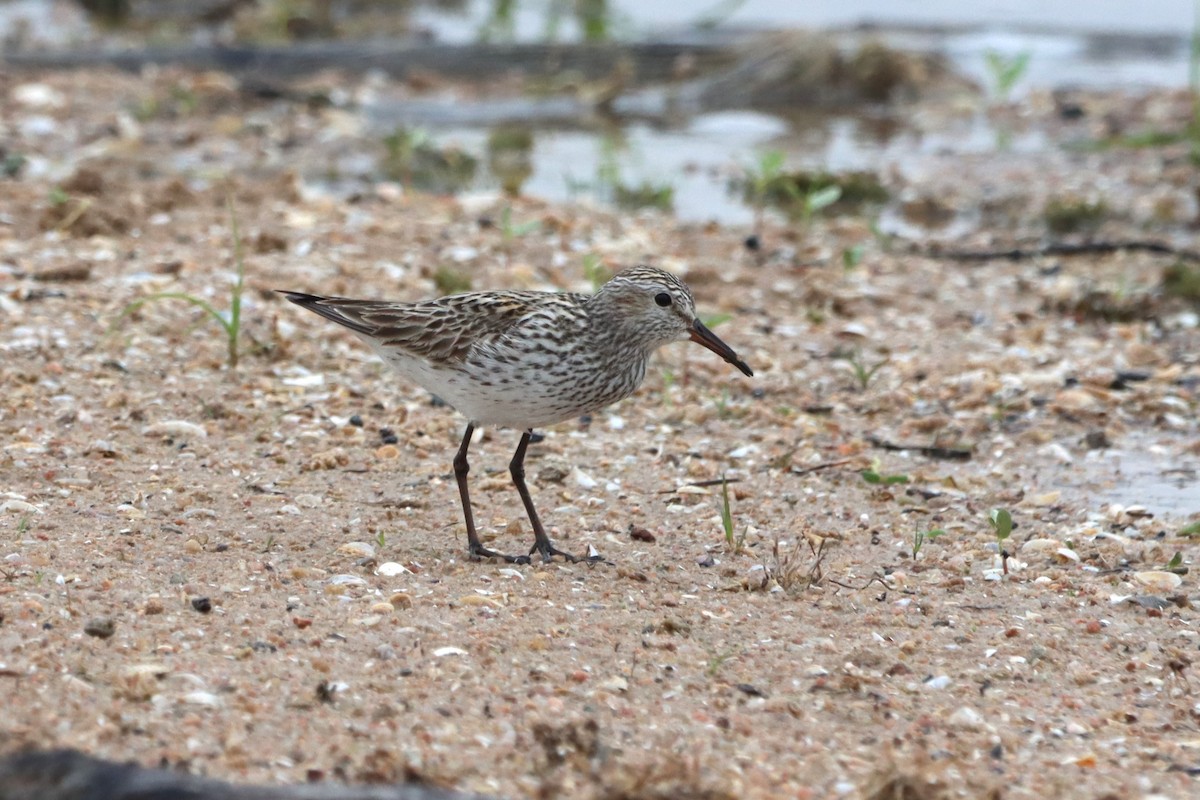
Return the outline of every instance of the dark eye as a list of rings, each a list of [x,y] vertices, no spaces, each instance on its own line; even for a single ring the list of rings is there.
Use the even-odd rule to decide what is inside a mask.
[[[661,307],[666,307],[671,305],[672,299],[668,293],[664,292],[660,292],[655,297],[656,304]]]

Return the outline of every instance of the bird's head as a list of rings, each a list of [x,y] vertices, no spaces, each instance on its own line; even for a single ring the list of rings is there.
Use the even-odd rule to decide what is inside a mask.
[[[748,376],[754,374],[732,349],[703,324],[697,316],[692,293],[685,284],[672,274],[654,267],[638,266],[620,272],[601,288],[594,299],[616,312],[605,316],[603,322],[620,326],[624,334],[646,343],[647,352],[669,343],[689,339],[706,347]]]

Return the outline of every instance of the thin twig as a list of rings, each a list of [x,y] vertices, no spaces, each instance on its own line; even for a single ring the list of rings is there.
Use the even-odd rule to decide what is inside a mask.
[[[842,588],[849,589],[855,591],[863,591],[870,587],[873,583],[878,582],[888,590],[891,591],[896,588],[887,583],[885,578],[876,571],[860,588],[852,585],[841,582],[835,579],[830,579],[830,582]]]
[[[1200,262],[1200,252],[1183,248],[1177,248],[1157,241],[1141,240],[1120,240],[1116,241],[1097,241],[1078,243],[1053,243],[1038,247],[1028,248],[1018,247],[1000,250],[943,250],[913,248],[916,254],[931,258],[965,261],[1020,260],[1046,256],[1069,256],[1107,254],[1125,251],[1137,251],[1170,256],[1184,260]]]
[[[866,440],[872,445],[878,448],[890,451],[910,451],[919,453],[933,459],[964,461],[972,459],[972,450],[965,448],[950,448],[935,446],[900,444],[892,443],[874,436],[867,436]]]
[[[92,205],[94,201],[90,198],[75,199],[75,208],[62,219],[55,227],[55,231],[60,233],[69,230],[83,215]]]
[[[825,556],[827,539],[822,537],[819,545],[814,549],[810,538],[807,540],[814,555],[814,559],[808,575],[808,587],[816,586],[823,578],[823,572],[821,569],[821,565]]]
[[[719,486],[725,483],[739,483],[742,479],[733,478],[735,479],[713,479],[687,483],[670,490],[661,490],[657,494],[671,494],[676,493],[681,489],[687,487],[705,488],[715,486]]]
[[[790,472],[795,475],[804,475],[822,470],[846,465],[852,463],[855,459],[844,459],[836,461],[826,462],[803,468],[797,468],[793,467]]]

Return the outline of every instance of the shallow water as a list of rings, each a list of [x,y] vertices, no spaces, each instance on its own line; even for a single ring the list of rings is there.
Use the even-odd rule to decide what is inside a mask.
[[[1179,0],[1147,4],[1105,3],[1089,5],[1086,19],[1080,18],[1077,4],[1066,2],[1015,2],[967,4],[945,0],[930,3],[832,2],[796,3],[789,0],[745,0],[722,23],[745,27],[850,26],[868,22],[881,23],[879,37],[899,47],[946,55],[956,71],[985,87],[993,82],[987,66],[987,53],[994,51],[1010,57],[1029,52],[1029,67],[1011,91],[1014,98],[1034,89],[1068,87],[1138,88],[1187,86],[1189,38],[1193,19],[1192,3]],[[683,220],[746,224],[753,213],[727,191],[730,179],[767,149],[784,151],[791,167],[882,170],[910,164],[920,154],[994,153],[1002,136],[981,116],[964,126],[919,137],[905,132],[882,139],[868,120],[846,115],[827,115],[788,120],[750,113],[701,115],[679,128],[667,129],[636,123],[626,126],[621,179],[629,185],[646,181],[675,187],[674,213]],[[525,189],[530,194],[557,201],[579,198],[600,168],[605,136],[589,130],[540,130],[532,154],[534,173]],[[701,16],[696,4],[680,0],[659,3],[615,2],[614,33],[628,37],[649,36],[653,30],[680,30]],[[423,11],[420,18],[441,39],[467,42],[476,36],[489,3],[479,0],[468,5],[470,16]],[[537,39],[544,31],[544,4],[524,3],[515,18],[516,38]],[[451,126],[429,128],[436,136],[481,149],[486,131]],[[1003,147],[1012,154],[1035,152],[1050,146],[1038,133],[1007,139]],[[900,216],[885,210],[880,222],[885,232],[908,233]]]
[[[1113,475],[1114,479],[1101,485],[1084,485],[1075,487],[1098,502],[1115,503],[1125,506],[1140,505],[1157,515],[1181,518],[1200,513],[1200,457],[1180,453],[1179,441],[1122,442],[1119,447],[1090,453],[1083,461],[1083,475]]]
[[[986,65],[986,53],[1030,54],[1029,67],[1013,88],[1013,96],[1044,87],[1176,87],[1188,84],[1188,42],[1194,14],[1192,0],[1163,0],[1142,4],[1114,2],[1088,4],[1085,18],[1069,0],[1008,0],[1001,2],[833,0],[735,0],[720,2],[610,0],[613,36],[652,39],[655,31],[687,29],[703,18],[719,18],[721,25],[751,29],[825,26],[847,30],[859,24],[877,25],[874,34],[903,48],[944,54],[958,72],[986,87],[992,80]],[[731,181],[769,149],[784,152],[790,168],[842,170],[920,170],[921,156],[994,153],[1002,136],[982,116],[919,136],[901,125],[895,133],[867,118],[844,114],[794,116],[787,119],[751,112],[704,114],[670,127],[631,121],[621,129],[617,143],[611,133],[586,128],[538,127],[525,192],[555,202],[589,197],[603,203],[611,193],[602,176],[615,166],[624,185],[668,185],[674,188],[674,213],[683,220],[747,224],[754,214],[730,189]],[[0,37],[7,37],[21,20],[41,41],[62,46],[87,33],[87,22],[75,3],[64,0],[0,0]],[[426,129],[439,143],[458,143],[482,158],[488,130],[457,101],[431,101],[416,126]],[[416,12],[417,21],[442,41],[474,41],[493,0],[470,0],[459,13],[426,8]],[[545,35],[547,0],[520,0],[514,20],[515,38],[533,40]],[[1008,138],[1003,145],[1010,154],[1034,153],[1053,146],[1035,132]],[[911,234],[895,210],[885,209],[879,222],[886,233]],[[397,125],[376,107],[364,111],[378,132],[390,133]],[[475,189],[497,188],[500,181],[484,173]],[[561,35],[572,37],[571,21],[564,19]],[[517,118],[526,101],[516,97]],[[501,106],[496,114],[514,116]]]

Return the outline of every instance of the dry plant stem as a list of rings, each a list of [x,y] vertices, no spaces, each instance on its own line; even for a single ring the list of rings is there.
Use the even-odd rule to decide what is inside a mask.
[[[814,560],[808,574],[808,586],[813,586],[820,582],[823,577],[823,573],[821,567],[826,551],[826,540],[822,539],[820,545],[813,549],[814,555]],[[812,548],[812,544],[810,540],[810,548]]]
[[[678,492],[681,488],[688,487],[705,488],[715,486],[719,486],[726,483],[738,483],[743,480],[739,478],[729,479],[720,478],[722,479],[712,479],[685,483],[671,490],[661,490],[658,494],[673,494]]]
[[[54,229],[60,233],[69,230],[83,215],[93,205],[93,200],[89,198],[75,201],[75,207]]]
[[[844,459],[840,460],[827,462],[800,469],[794,468],[790,470],[793,475],[804,475],[823,470],[847,465],[853,463],[854,459]]]
[[[951,448],[936,446],[901,444],[892,443],[875,436],[867,436],[866,441],[878,448],[889,451],[907,451],[919,453],[930,458],[937,459],[962,461],[971,460],[973,450],[965,448]]]

